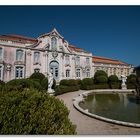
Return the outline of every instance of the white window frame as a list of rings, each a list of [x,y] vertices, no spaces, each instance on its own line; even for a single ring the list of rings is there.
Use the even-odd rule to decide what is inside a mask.
[[[16,65],[15,68],[15,79],[21,79],[25,78],[25,67],[21,65]],[[22,73],[22,77],[18,76],[17,78],[16,76],[16,72],[18,71],[16,71],[18,67],[22,68]],[[19,70],[19,73],[20,73],[21,70]],[[19,75],[19,74],[18,74],[18,75]]]
[[[77,55],[76,60],[75,62],[77,66],[80,66],[80,57],[78,56]]]
[[[67,55],[65,57],[65,64],[68,65],[70,64],[70,57],[71,56]]]
[[[4,76],[3,78],[4,70],[3,72],[4,68],[4,67],[1,63],[0,65],[0,72],[1,70],[0,75],[0,80],[3,81]]]
[[[40,63],[40,56],[41,56],[39,51],[35,51],[33,56],[34,58],[34,63]],[[36,53],[38,53],[38,57],[36,61],[35,54]]]
[[[89,57],[86,57],[86,64],[89,65],[90,64],[90,60]]]
[[[70,78],[70,69],[67,69],[66,72],[66,78]]]
[[[53,36],[51,39],[51,46],[52,50],[57,50],[57,38]],[[55,40],[53,40],[54,38]],[[53,42],[55,41],[55,43]]]
[[[90,76],[90,69],[86,69],[86,77],[89,78]]]
[[[19,48],[20,49],[16,49],[16,53],[15,58],[16,61],[24,61],[24,55],[25,57],[24,53],[25,54],[24,50],[23,50]],[[18,51],[22,51],[23,55],[21,60],[18,60],[17,57],[17,53]]]
[[[1,47],[0,48],[2,51],[2,52],[0,60],[3,60],[4,53],[4,49],[5,48]]]
[[[76,69],[76,78],[80,78],[81,76],[80,77],[81,73],[81,70],[80,69]]]

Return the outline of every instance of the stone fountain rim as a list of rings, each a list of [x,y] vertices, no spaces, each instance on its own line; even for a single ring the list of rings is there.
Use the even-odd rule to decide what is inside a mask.
[[[84,100],[84,96],[85,97],[91,94],[95,94],[103,92],[118,93],[116,92],[128,93],[128,94],[136,91],[133,89],[131,90],[96,90],[86,91],[83,93],[79,94],[79,96],[73,99],[73,106],[80,112],[90,117],[103,121],[111,123],[125,126],[134,127],[140,128],[140,124],[135,123],[131,123],[122,121],[115,120],[107,118],[97,115],[91,113],[86,110],[82,109],[79,105],[80,102]],[[115,92],[112,92],[113,91]]]

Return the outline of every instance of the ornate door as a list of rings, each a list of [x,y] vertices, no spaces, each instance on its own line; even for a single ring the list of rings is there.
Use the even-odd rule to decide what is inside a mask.
[[[52,61],[50,64],[50,69],[52,73],[54,79],[57,80],[59,77],[59,63],[56,61]]]

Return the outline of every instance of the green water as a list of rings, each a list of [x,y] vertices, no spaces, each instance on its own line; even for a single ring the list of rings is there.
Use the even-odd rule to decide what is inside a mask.
[[[134,95],[130,94],[125,94],[120,93],[122,94],[96,94],[90,95],[86,97],[84,102],[80,102],[79,106],[83,108],[84,109],[88,109],[89,112],[103,117],[120,121],[135,123],[139,123],[140,125],[140,101],[135,99]]]

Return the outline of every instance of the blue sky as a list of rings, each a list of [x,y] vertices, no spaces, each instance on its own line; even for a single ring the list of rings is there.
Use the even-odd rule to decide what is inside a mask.
[[[71,44],[84,49],[93,53],[94,55],[107,57],[124,61],[135,66],[140,65],[140,6],[8,6],[0,6],[0,34],[18,34],[37,38],[41,34],[49,32],[55,27],[61,35]]]

